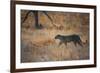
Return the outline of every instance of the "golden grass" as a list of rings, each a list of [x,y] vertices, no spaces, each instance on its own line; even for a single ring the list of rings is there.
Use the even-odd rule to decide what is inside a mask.
[[[87,14],[73,13],[65,12],[67,13],[57,12],[48,12],[49,16],[53,19],[53,23],[41,12],[39,12],[39,23],[41,23],[44,28],[42,29],[37,29],[35,28],[35,24],[34,15],[30,14],[29,15],[25,22],[22,24],[20,25],[22,26],[21,31],[21,62],[40,62],[49,61],[53,61],[76,60],[80,60],[89,59],[89,27],[88,23],[89,25],[88,19],[89,15]],[[63,44],[60,47],[59,44],[59,40],[57,40],[56,41],[55,36],[59,34],[62,35],[66,35],[75,34],[79,35],[83,42],[88,41],[88,43],[86,43],[85,42],[84,47],[78,46],[80,45],[75,46],[72,42],[68,43],[68,45],[67,46]],[[22,10],[21,15],[21,16],[22,21],[24,17],[27,12],[27,10]]]
[[[63,34],[63,35],[67,33],[68,35],[68,33],[64,31],[66,30],[59,30],[51,29],[53,30],[47,29],[35,30],[31,30],[31,29],[26,31],[25,28],[22,33],[22,44],[25,44],[23,45],[27,47],[22,48],[22,62],[33,62],[48,61],[55,61],[70,60],[75,60],[88,59],[89,57],[89,55],[88,46],[84,47],[83,48],[78,45],[76,46],[72,43],[68,43],[68,45],[67,46],[63,44],[60,47],[59,44],[59,40],[55,40],[54,37],[58,34]],[[71,31],[69,31],[69,34],[73,32]],[[24,51],[25,49],[29,51]]]

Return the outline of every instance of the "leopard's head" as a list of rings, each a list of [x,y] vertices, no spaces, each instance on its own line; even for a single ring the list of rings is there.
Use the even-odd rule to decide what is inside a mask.
[[[59,39],[60,36],[61,38],[61,35],[57,35],[56,34],[55,39]]]

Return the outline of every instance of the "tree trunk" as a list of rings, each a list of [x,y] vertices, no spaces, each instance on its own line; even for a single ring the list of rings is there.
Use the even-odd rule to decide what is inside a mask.
[[[35,27],[38,28],[39,28],[39,22],[38,15],[38,11],[34,11],[35,23]]]

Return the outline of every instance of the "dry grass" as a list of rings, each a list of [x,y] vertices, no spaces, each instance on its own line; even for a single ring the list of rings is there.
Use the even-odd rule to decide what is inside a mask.
[[[89,42],[84,44],[84,46],[82,47],[78,45],[76,47],[71,41],[70,44],[69,42],[67,46],[63,44],[60,47],[59,44],[59,40],[54,39],[56,35],[60,34],[65,35],[74,34],[78,34],[81,38],[84,43],[86,40],[89,41],[88,39],[89,39],[88,33],[88,29],[89,29],[87,25],[89,24],[86,22],[82,26],[81,28],[79,27],[80,23],[79,15],[81,14],[75,13],[77,14],[73,13],[58,13],[57,15],[57,12],[53,13],[48,12],[49,14],[56,23],[56,25],[62,26],[62,29],[56,29],[45,16],[41,16],[44,14],[40,14],[41,18],[40,16],[40,22],[45,25],[42,25],[46,28],[41,29],[37,29],[33,26],[35,25],[34,22],[34,17],[32,22],[32,15],[30,14],[26,21],[22,24],[21,35],[21,62],[38,62],[53,61],[76,60],[82,60],[89,59]],[[22,12],[22,16],[24,17],[24,12]],[[69,22],[72,20],[74,22]],[[56,19],[56,18],[60,18],[61,19]],[[80,29],[84,29],[85,30],[80,30]],[[87,16],[86,14],[85,17]],[[85,20],[86,18],[83,20]]]
[[[59,34],[63,34],[66,32],[62,31],[56,30],[55,29],[51,30],[42,29],[40,30],[33,30],[33,33],[31,29],[29,34],[29,31],[23,32],[22,33],[22,47],[21,52],[22,50],[21,54],[22,52],[21,58],[22,60],[20,61],[25,62],[34,62],[49,61],[55,61],[70,60],[75,60],[88,59],[89,57],[89,53],[88,48],[89,50],[88,46],[84,45],[84,47],[82,47],[78,45],[76,46],[72,43],[68,43],[68,45],[67,46],[63,44],[61,46],[57,45],[59,44],[59,40],[55,40],[54,38],[59,32]]]

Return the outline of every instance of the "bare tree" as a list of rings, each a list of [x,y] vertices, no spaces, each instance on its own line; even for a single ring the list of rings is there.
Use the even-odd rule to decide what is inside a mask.
[[[31,10],[27,12],[25,17],[23,21],[21,22],[24,23],[30,13],[33,13],[35,18],[35,26],[38,30],[39,29],[43,28],[42,24],[39,24],[39,14],[38,16],[39,11],[33,11]],[[49,15],[48,15],[46,11],[40,11],[43,13],[49,18],[52,23],[53,23],[53,21]]]

